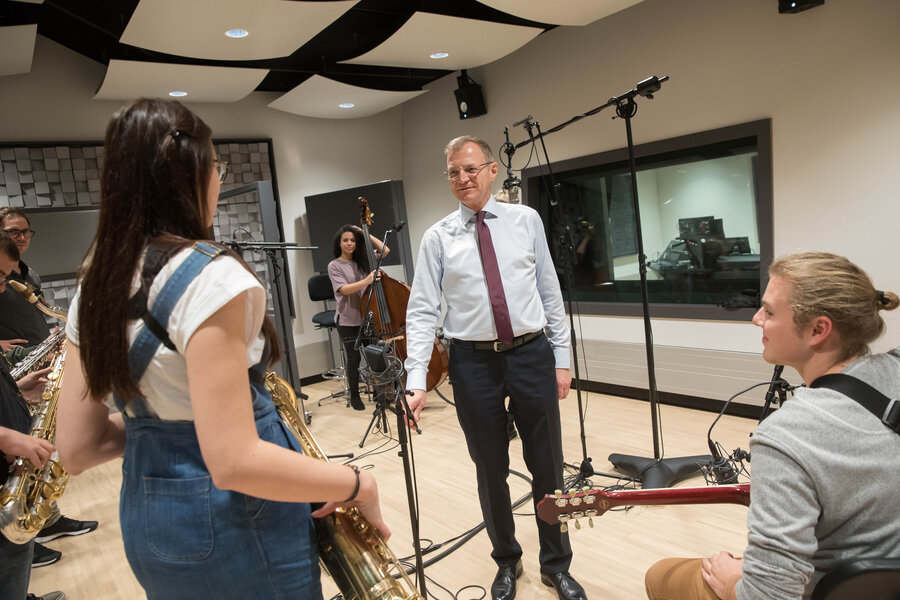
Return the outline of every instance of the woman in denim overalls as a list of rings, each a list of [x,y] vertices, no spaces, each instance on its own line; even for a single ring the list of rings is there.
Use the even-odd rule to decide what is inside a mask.
[[[58,414],[57,445],[67,470],[73,474],[124,454],[120,517],[128,561],[149,598],[321,598],[312,517],[323,516],[341,504],[354,504],[384,535],[390,535],[380,515],[376,483],[369,473],[305,457],[280,420],[261,381],[266,364],[277,360],[278,343],[270,322],[265,319],[265,292],[242,262],[218,245],[200,241],[208,236],[226,164],[218,160],[208,126],[178,102],[142,99],[128,104],[115,114],[106,132],[99,228],[81,275],[80,287],[70,309],[66,366]],[[309,502],[326,503],[312,513]]]

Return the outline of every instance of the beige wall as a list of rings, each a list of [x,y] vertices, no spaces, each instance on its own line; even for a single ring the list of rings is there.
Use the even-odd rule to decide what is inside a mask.
[[[778,15],[774,0],[723,2],[716,0],[647,0],[590,26],[558,28],[540,36],[513,55],[469,72],[484,88],[489,114],[464,123],[458,120],[454,103],[455,73],[431,84],[429,92],[391,111],[366,119],[342,121],[307,119],[267,108],[273,94],[255,93],[239,103],[191,105],[221,137],[272,137],[287,238],[302,244],[308,239],[304,196],[391,178],[403,179],[414,254],[424,230],[456,205],[443,178],[442,144],[464,131],[485,137],[499,149],[504,126],[532,114],[545,129],[595,107],[651,74],[671,76],[655,101],[641,100],[633,128],[637,144],[762,118],[773,119],[776,255],[799,249],[826,249],[848,255],[866,268],[881,288],[900,290],[900,271],[892,243],[900,217],[900,142],[899,3],[894,0],[831,0],[825,5],[797,15]],[[107,120],[120,103],[92,100],[105,68],[39,36],[32,74],[0,77],[0,141],[100,140]],[[759,332],[748,324],[655,320],[656,344],[758,354]],[[607,110],[546,138],[551,159],[556,161],[625,146],[624,124]],[[319,350],[325,335],[310,328],[310,317],[321,307],[308,302],[305,283],[313,270],[309,256],[294,255],[291,266],[299,315],[294,327],[303,375],[319,372],[326,361]],[[583,317],[579,326],[585,339],[603,342],[643,343],[640,319]],[[888,334],[876,347],[900,346],[900,315],[890,315]],[[514,143],[526,138],[523,129],[512,130]],[[520,152],[513,161],[521,168],[525,153]],[[603,381],[603,372],[593,371],[590,378]]]
[[[900,271],[894,241],[900,219],[900,68],[900,4],[894,0],[830,0],[825,5],[797,15],[779,15],[775,1],[723,2],[715,0],[648,0],[583,28],[558,28],[544,34],[514,54],[469,73],[484,89],[488,115],[460,123],[453,106],[454,75],[433,83],[430,92],[403,105],[403,171],[414,249],[428,225],[452,210],[455,205],[441,177],[443,143],[462,132],[483,136],[497,149],[503,143],[503,126],[532,114],[545,130],[598,106],[651,75],[672,77],[653,101],[641,99],[633,125],[635,141],[641,143],[764,118],[773,120],[775,252],[781,254],[805,248],[838,251],[863,265],[881,288],[900,290]],[[759,353],[760,334],[752,325],[712,322],[699,322],[654,320],[655,344]],[[624,124],[607,109],[545,138],[553,162],[625,146]],[[643,343],[641,319],[582,317],[582,333],[587,340]],[[900,315],[890,314],[888,334],[875,348],[900,346]],[[527,138],[521,127],[510,132],[515,143]],[[524,151],[514,157],[514,167],[523,166]],[[506,176],[502,170],[495,186]]]

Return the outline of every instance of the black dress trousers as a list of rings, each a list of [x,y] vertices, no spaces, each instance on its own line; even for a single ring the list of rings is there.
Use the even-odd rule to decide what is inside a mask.
[[[479,498],[488,534],[493,546],[492,556],[499,566],[513,566],[523,553],[515,537],[515,528],[507,479],[509,470],[509,445],[505,398],[510,397],[510,410],[521,438],[524,459],[531,474],[534,505],[546,494],[563,486],[563,464],[558,395],[553,352],[546,337],[542,334],[530,342],[506,352],[470,349],[451,343],[449,368],[458,418],[466,439],[470,456],[476,466]],[[551,574],[568,571],[572,553],[567,534],[561,532],[558,525],[549,525],[535,517],[539,531],[541,572]]]

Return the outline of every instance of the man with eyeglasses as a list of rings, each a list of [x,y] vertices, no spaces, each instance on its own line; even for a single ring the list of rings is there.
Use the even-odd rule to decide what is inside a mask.
[[[428,229],[423,236],[407,311],[407,386],[412,393],[409,404],[413,420],[418,421],[424,406],[427,368],[443,300],[446,306],[443,327],[450,349],[449,376],[452,384],[458,419],[465,436],[470,456],[476,466],[479,499],[498,570],[490,591],[493,600],[510,600],[516,596],[516,581],[522,573],[522,549],[517,541],[507,479],[509,470],[506,396],[522,442],[524,459],[532,476],[533,503],[564,485],[559,403],[569,393],[569,332],[560,289],[539,214],[528,206],[497,203],[490,190],[499,169],[488,144],[480,138],[464,136],[452,140],[445,148],[448,181],[452,192],[459,202],[458,209]],[[536,518],[540,543],[540,580],[554,589],[562,600],[583,600],[587,595],[568,572],[572,555],[567,533]]]
[[[8,286],[0,295],[0,347],[6,351],[18,346],[33,346],[38,344],[49,335],[50,329],[43,315],[37,308],[27,301],[23,295]],[[40,289],[40,277],[20,258],[28,249],[34,234],[27,216],[21,209],[14,207],[2,207],[0,211],[0,228],[11,238],[18,250],[20,257],[12,272],[6,279],[29,284],[36,289]]]
[[[50,329],[42,313],[21,294],[6,284],[0,287],[0,345],[4,354],[20,356],[24,351],[16,349],[27,346],[36,346],[49,336]],[[20,257],[28,248],[34,233],[31,229],[30,221],[24,211],[15,207],[2,207],[0,211],[0,229],[5,240],[0,245],[0,262],[3,266],[2,274],[5,282],[11,280],[25,282],[40,290],[40,277]],[[35,539],[32,567],[41,567],[60,561],[61,552],[44,546],[40,542],[47,542],[62,536],[78,536],[94,530],[98,527],[97,521],[81,521],[62,516],[54,502],[53,513]]]

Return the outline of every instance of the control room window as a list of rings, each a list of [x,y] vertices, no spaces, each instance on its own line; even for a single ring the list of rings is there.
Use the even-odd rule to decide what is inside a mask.
[[[744,320],[757,303],[772,251],[770,124],[767,120],[636,146],[637,183],[651,313],[655,316]],[[551,207],[547,169],[533,168],[524,171],[528,203],[538,209],[544,221],[552,253],[564,294],[571,294],[583,313],[620,315],[639,314],[641,299],[638,256],[631,182],[626,149],[554,163],[553,174],[559,196],[559,207]],[[567,285],[566,268],[571,279],[571,291]],[[567,235],[564,222],[568,223],[571,235]]]

